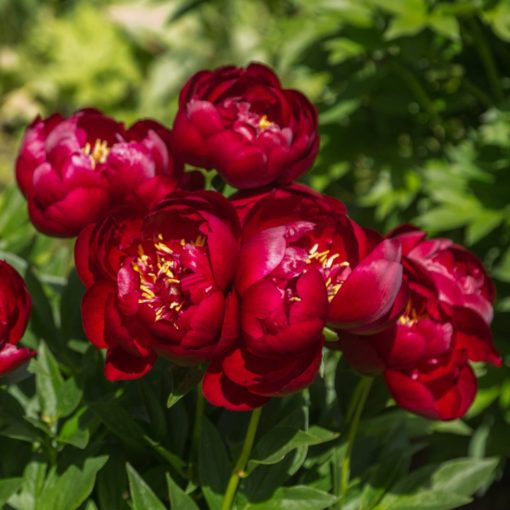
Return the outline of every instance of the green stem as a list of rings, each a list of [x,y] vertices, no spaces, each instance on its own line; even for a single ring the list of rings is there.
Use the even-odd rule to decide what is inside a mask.
[[[498,102],[502,102],[504,99],[504,95],[497,67],[489,46],[477,21],[475,18],[468,18],[467,23],[469,27],[469,31],[473,39],[475,47],[478,53],[490,84],[494,96]]]
[[[197,387],[196,403],[195,407],[194,424],[192,434],[191,453],[192,459],[196,459],[196,457],[200,444],[202,432],[203,417],[205,408],[205,400],[201,390],[201,386]]]
[[[348,433],[346,450],[342,461],[340,473],[340,497],[338,507],[340,509],[347,493],[350,473],[350,462],[353,448],[361,417],[373,380],[373,377],[363,377],[359,382],[353,394],[349,407],[347,415],[348,421],[350,421],[350,425]]]
[[[248,427],[241,452],[241,453],[235,465],[229,480],[222,504],[221,510],[231,510],[236,492],[241,478],[246,477],[245,469],[251,453],[253,446],[262,410],[262,406],[254,410],[251,415]]]

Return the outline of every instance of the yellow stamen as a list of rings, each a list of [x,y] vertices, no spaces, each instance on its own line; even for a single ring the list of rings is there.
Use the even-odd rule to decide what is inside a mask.
[[[263,130],[268,128],[272,126],[274,123],[268,120],[268,119],[267,115],[262,115],[262,116],[259,121],[258,125],[259,129]]]
[[[98,163],[105,163],[107,158],[110,151],[107,141],[98,139],[95,142],[93,149],[88,141],[83,148],[83,153],[89,156],[91,160],[94,169]]]

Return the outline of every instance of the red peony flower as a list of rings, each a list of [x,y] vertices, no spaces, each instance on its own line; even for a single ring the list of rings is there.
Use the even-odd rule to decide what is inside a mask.
[[[487,361],[500,366],[501,360],[493,346],[490,331],[484,317],[475,311],[473,303],[482,303],[480,311],[490,316],[492,312],[489,300],[493,297],[492,285],[479,262],[466,250],[453,244],[454,252],[463,255],[456,260],[444,253],[439,253],[451,264],[444,266],[429,259],[430,252],[437,255],[439,250],[429,248],[444,246],[446,250],[452,249],[452,244],[440,239],[433,241],[426,240],[423,232],[408,227],[404,227],[393,232],[390,237],[402,243],[404,256],[403,261],[405,275],[409,289],[409,296],[405,310],[393,326],[379,333],[370,335],[358,335],[340,334],[339,345],[349,363],[362,372],[375,374],[383,372],[392,395],[401,407],[430,418],[445,420],[459,418],[466,413],[476,394],[476,379],[468,361]],[[481,285],[466,285],[467,266],[477,277]],[[474,265],[465,264],[466,259]],[[479,296],[478,302],[472,295]],[[475,287],[479,293],[472,292]],[[458,289],[454,289],[455,281]]]
[[[135,206],[150,207],[165,195],[176,188],[182,179],[182,166],[176,162],[170,148],[170,132],[153,120],[141,120],[126,131],[123,125],[95,110],[88,109],[77,112],[68,119],[55,115],[45,119],[36,119],[26,132],[16,164],[16,176],[20,188],[28,200],[29,214],[34,225],[42,232],[54,236],[71,237],[77,235],[85,226],[98,220],[113,207],[122,203],[129,203]]]
[[[242,189],[259,187],[272,183],[289,183],[307,171],[314,162],[319,146],[319,138],[317,128],[317,113],[314,107],[303,94],[295,90],[283,89],[277,77],[272,70],[261,64],[252,63],[246,69],[229,66],[212,71],[200,71],[190,78],[181,92],[178,112],[173,127],[173,134],[176,150],[186,163],[209,169],[215,169],[232,185]]]
[[[25,284],[20,275],[8,264],[4,261],[0,261],[0,376],[1,376],[17,368],[34,356],[36,353],[27,348],[20,348],[16,345],[22,337],[27,325],[31,309],[31,300]]]
[[[362,230],[345,215],[345,208],[341,202],[301,189],[278,190],[268,195],[251,208],[245,219],[242,244],[235,285],[240,297],[242,337],[234,350],[210,367],[204,379],[203,391],[210,402],[235,410],[246,410],[260,405],[272,396],[293,392],[310,384],[320,365],[324,340],[322,332],[328,318],[340,327],[350,329],[367,328],[386,319],[401,288],[401,267],[398,262],[398,250],[389,249],[390,255],[384,255],[386,246],[392,246],[392,241],[385,241],[364,258],[368,242]],[[344,294],[341,290],[352,278],[364,287],[364,300],[360,299],[354,285]]]
[[[98,347],[107,349],[105,375],[110,380],[138,378],[150,370],[158,355],[168,358],[181,365],[191,365],[209,361],[226,351],[238,334],[237,296],[230,290],[238,257],[239,225],[235,211],[228,201],[216,192],[197,191],[193,192],[176,192],[159,204],[154,211],[144,217],[134,217],[128,213],[109,217],[96,226],[89,226],[80,235],[76,244],[75,254],[77,270],[87,288],[82,305],[82,314],[84,329],[90,341]]]

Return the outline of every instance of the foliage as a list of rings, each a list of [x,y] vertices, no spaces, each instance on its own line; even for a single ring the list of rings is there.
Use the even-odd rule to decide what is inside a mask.
[[[510,5],[504,0],[252,0],[97,1],[73,0],[0,0],[0,255],[25,274],[34,302],[34,313],[24,343],[39,349],[27,372],[17,372],[0,390],[0,507],[24,510],[163,508],[219,510],[228,477],[240,450],[248,416],[206,408],[203,429],[194,429],[196,392],[182,385],[182,374],[163,363],[141,381],[110,385],[102,378],[100,353],[84,339],[78,309],[83,290],[72,268],[72,244],[37,235],[27,220],[24,201],[13,186],[13,162],[23,127],[36,113],[69,112],[84,106],[95,105],[128,121],[148,115],[167,123],[175,110],[177,93],[184,79],[196,69],[259,59],[275,67],[286,85],[300,88],[314,100],[321,113],[322,156],[307,181],[314,187],[343,199],[357,221],[385,230],[403,222],[414,222],[433,234],[444,233],[476,251],[497,282],[499,297],[493,330],[507,367],[482,374],[478,397],[466,420],[444,424],[413,417],[392,406],[381,384],[372,391],[353,456],[352,479],[342,509],[458,509],[478,493],[484,508],[508,508],[510,500],[495,487],[483,496],[495,480],[508,480],[510,408],[510,348],[506,338],[510,325],[510,186],[509,167],[510,105],[506,99],[510,85]],[[356,381],[335,354],[329,354],[318,379],[306,394],[275,400],[264,408],[257,441],[236,506],[243,510],[288,509],[318,510],[335,507],[339,466],[345,451],[346,409]]]

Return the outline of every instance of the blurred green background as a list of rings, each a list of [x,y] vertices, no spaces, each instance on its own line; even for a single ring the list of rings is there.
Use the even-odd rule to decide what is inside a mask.
[[[510,456],[510,292],[510,3],[506,0],[221,0],[112,1],[106,0],[0,0],[0,250],[19,254],[43,270],[42,281],[55,282],[69,271],[69,243],[37,237],[27,221],[24,202],[13,185],[14,158],[24,129],[36,114],[65,113],[91,105],[130,123],[140,117],[154,117],[170,127],[180,87],[193,71],[233,63],[242,66],[255,59],[275,67],[285,86],[302,89],[319,107],[322,143],[319,160],[305,180],[314,187],[344,200],[355,220],[384,231],[402,222],[413,222],[434,235],[447,235],[478,253],[499,287],[494,326],[495,340],[507,363],[503,370],[488,369],[480,381],[481,391],[468,419],[473,432],[463,439],[463,449],[473,455]],[[478,507],[509,509],[510,498],[502,480],[493,490],[492,505]]]

